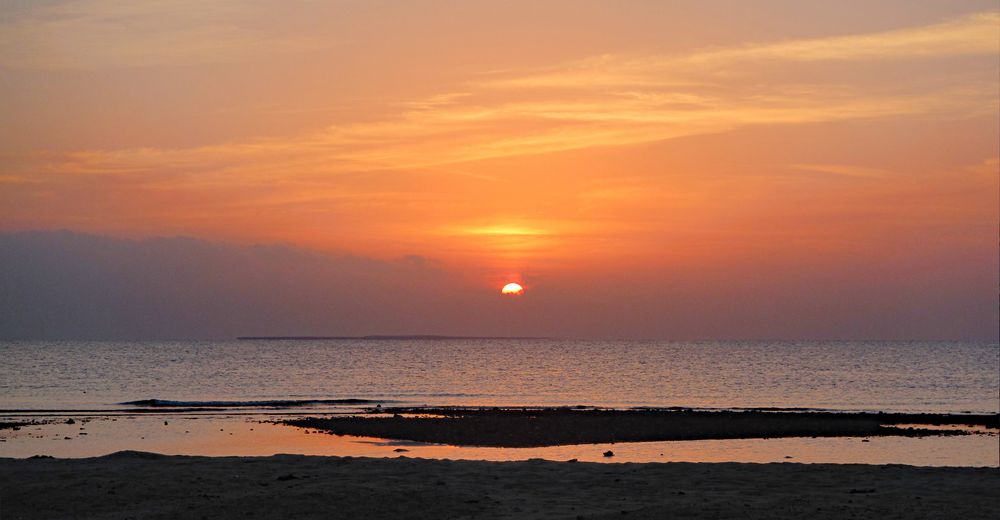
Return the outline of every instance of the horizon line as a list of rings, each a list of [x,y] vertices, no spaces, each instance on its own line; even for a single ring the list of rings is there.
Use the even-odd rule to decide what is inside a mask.
[[[493,339],[555,339],[551,337],[541,336],[460,336],[438,335],[364,335],[362,336],[238,336],[235,340],[351,340],[470,340]]]

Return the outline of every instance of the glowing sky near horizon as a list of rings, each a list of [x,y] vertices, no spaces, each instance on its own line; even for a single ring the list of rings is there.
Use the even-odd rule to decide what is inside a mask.
[[[872,280],[909,280],[897,298],[940,300],[940,286],[997,288],[1000,14],[994,1],[920,2],[570,2],[164,2],[86,0],[69,2],[5,2],[0,37],[0,229],[7,231],[61,228],[124,237],[184,235],[237,243],[285,243],[326,252],[389,260],[412,256],[427,259],[467,285],[494,292],[512,279],[530,283],[533,296],[554,285],[567,297],[631,298],[627,288],[688,295],[740,281],[805,301],[808,293],[870,284]]]

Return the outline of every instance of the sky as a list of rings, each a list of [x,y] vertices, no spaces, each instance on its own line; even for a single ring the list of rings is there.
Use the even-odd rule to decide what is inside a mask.
[[[1000,333],[1000,11],[995,1],[697,1],[326,2],[85,0],[69,2],[5,0],[0,26],[0,251],[5,259],[0,337],[224,337],[245,334],[485,334],[615,338],[996,339]],[[499,288],[511,280],[526,287],[521,297],[500,297]],[[218,303],[198,313],[163,310],[197,308],[208,300]],[[267,299],[251,313],[240,302]],[[205,280],[222,283],[210,294]],[[97,271],[104,288],[91,287]]]

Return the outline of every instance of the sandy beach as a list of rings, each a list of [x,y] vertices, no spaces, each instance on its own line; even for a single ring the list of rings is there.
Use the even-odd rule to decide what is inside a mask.
[[[268,457],[172,457],[136,452],[122,452],[103,457],[86,459],[0,459],[0,516],[5,519],[32,518],[489,518],[775,518],[991,518],[1000,475],[995,468],[928,468],[894,465],[758,464],[606,464],[536,461],[501,463],[497,462],[323,457],[284,455]]]

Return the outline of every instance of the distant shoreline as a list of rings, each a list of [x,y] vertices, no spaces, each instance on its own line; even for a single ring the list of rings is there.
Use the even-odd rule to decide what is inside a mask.
[[[383,340],[388,341],[411,340],[530,340],[553,339],[549,337],[531,336],[458,336],[436,335],[367,335],[363,336],[240,336],[235,339],[240,340],[255,340],[272,341],[291,340],[295,341],[314,340]]]

